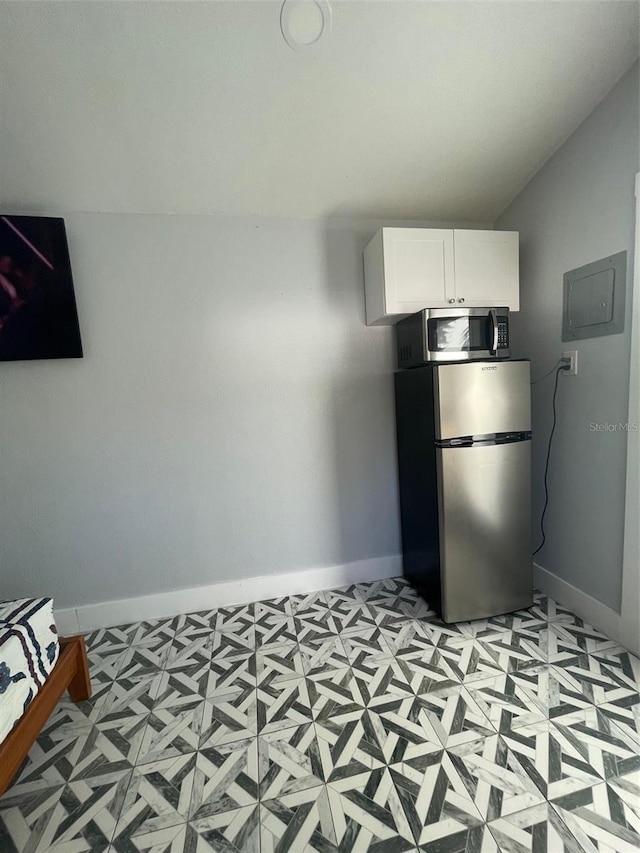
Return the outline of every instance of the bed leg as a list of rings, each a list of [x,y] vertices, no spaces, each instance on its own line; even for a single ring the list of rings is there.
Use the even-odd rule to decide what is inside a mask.
[[[89,699],[92,693],[86,648],[84,637],[80,635],[72,638],[64,638],[63,642],[73,642],[76,646],[76,670],[68,686],[68,692],[72,700],[76,702]]]

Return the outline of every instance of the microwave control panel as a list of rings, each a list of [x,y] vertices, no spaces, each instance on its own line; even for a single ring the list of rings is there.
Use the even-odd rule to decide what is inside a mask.
[[[508,324],[508,320],[504,319],[499,319],[498,324],[498,348],[501,349],[508,348],[509,346]]]

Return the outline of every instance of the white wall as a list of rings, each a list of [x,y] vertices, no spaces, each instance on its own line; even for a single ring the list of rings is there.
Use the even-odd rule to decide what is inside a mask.
[[[361,251],[380,223],[183,216],[66,215],[85,358],[80,360],[0,364],[0,597],[51,593],[59,608],[192,586],[345,563],[400,552],[393,410],[391,328],[365,328]]]
[[[515,354],[531,356],[534,378],[549,370],[565,349],[579,350],[579,376],[561,377],[558,395],[558,419],[550,467],[550,503],[546,518],[547,544],[535,559],[544,569],[615,611],[620,611],[627,439],[625,432],[592,432],[589,424],[627,422],[628,410],[631,302],[634,236],[634,177],[639,167],[638,66],[637,62],[576,132],[530,182],[496,222],[495,228],[521,231],[521,313],[513,318],[512,330]],[[624,333],[564,344],[561,339],[563,273],[612,253],[628,250],[626,324]],[[534,523],[536,531],[542,509],[544,464],[550,424],[553,377],[533,387],[533,425]]]

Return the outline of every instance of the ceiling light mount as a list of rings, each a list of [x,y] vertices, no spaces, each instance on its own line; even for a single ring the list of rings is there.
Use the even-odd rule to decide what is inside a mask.
[[[326,38],[332,27],[332,11],[328,0],[284,0],[281,8],[280,21],[281,32],[288,45],[295,50],[304,50],[314,47]]]

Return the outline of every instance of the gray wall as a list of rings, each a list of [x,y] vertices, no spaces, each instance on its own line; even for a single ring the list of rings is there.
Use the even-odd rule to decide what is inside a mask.
[[[513,317],[514,354],[531,357],[534,379],[549,370],[565,349],[579,350],[579,374],[575,377],[561,376],[558,393],[558,418],[550,466],[550,502],[546,517],[547,543],[535,558],[539,565],[615,610],[620,610],[626,457],[626,432],[593,432],[589,424],[626,422],[628,415],[630,321],[634,233],[634,175],[639,169],[638,66],[637,62],[574,134],[528,184],[496,222],[495,228],[521,231],[521,313]],[[562,273],[620,250],[628,250],[627,321],[624,334],[590,339],[569,344],[561,341]],[[534,524],[537,531],[544,498],[543,478],[547,439],[551,426],[552,377],[533,387],[533,422]]]
[[[0,597],[51,593],[58,608],[253,576],[314,568],[400,552],[393,409],[391,328],[365,328],[361,251],[380,223],[370,222],[96,214],[66,216],[85,355],[83,360],[0,364]]]

